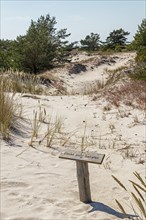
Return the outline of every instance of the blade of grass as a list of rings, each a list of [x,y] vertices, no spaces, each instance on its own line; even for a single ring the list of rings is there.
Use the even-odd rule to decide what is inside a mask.
[[[146,185],[142,178],[141,178],[140,174],[135,171],[133,174],[135,175],[144,187],[146,187]]]
[[[145,201],[142,195],[139,190],[138,190],[134,184],[133,185],[133,186],[136,191],[143,201]]]
[[[136,197],[136,196],[132,191],[131,194],[138,206],[140,210],[141,212],[142,210],[142,213],[146,219],[146,212],[144,207],[140,199]]]
[[[112,174],[113,179],[126,191],[127,191],[126,187],[114,176]]]
[[[139,188],[146,193],[146,189],[145,189],[138,184],[130,180],[128,181],[130,182]]]
[[[126,212],[121,204],[118,200],[115,200],[117,204],[122,212],[123,213],[126,215],[127,215]]]

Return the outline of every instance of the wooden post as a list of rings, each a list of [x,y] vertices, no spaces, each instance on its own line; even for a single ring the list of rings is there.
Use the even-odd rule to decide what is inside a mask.
[[[87,203],[91,202],[91,198],[90,185],[89,178],[88,163],[102,164],[103,160],[105,156],[104,154],[98,154],[95,152],[84,152],[71,150],[67,150],[67,151],[61,153],[59,157],[60,158],[64,159],[75,160],[76,161],[77,173],[77,178],[78,182],[79,192],[80,201]]]
[[[76,161],[77,171],[77,176],[79,191],[80,201],[85,202],[83,203],[87,203],[91,202],[91,198],[90,185],[89,177],[88,164],[89,163],[85,162]]]

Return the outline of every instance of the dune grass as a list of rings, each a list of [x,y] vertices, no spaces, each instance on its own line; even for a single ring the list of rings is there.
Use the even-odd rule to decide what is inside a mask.
[[[143,220],[145,220],[146,218],[146,196],[145,198],[146,192],[146,184],[144,178],[141,177],[139,173],[135,172],[133,173],[137,180],[137,182],[135,181],[129,180],[129,181],[132,185],[130,189],[130,191],[125,187],[121,181],[114,176],[112,175],[113,178],[124,191],[126,191],[126,193],[128,193],[132,200],[131,205],[130,203],[131,208],[133,211],[135,215],[136,216],[132,219]],[[116,202],[118,206],[122,212],[124,214],[128,216],[127,211],[126,213],[125,209],[121,203],[117,200],[116,201]]]
[[[32,74],[28,74],[23,72],[8,70],[6,71],[0,70],[0,82],[2,82],[4,86],[4,91],[8,92],[19,93],[23,93],[38,94],[42,94],[43,92],[43,88],[41,87],[42,81],[40,78]]]
[[[1,80],[0,85],[0,134],[2,139],[7,140],[10,138],[10,130],[14,128],[15,128],[15,124],[19,117],[20,117],[20,113],[19,108],[17,104],[16,105],[13,98],[15,97],[13,95],[11,96],[4,92],[5,90],[4,86],[5,86],[3,82]]]
[[[42,110],[40,106],[39,112],[35,111],[33,113],[33,119],[31,125],[32,132],[30,141],[28,144],[28,145],[33,146],[34,141],[39,138],[39,146],[42,142],[46,141],[45,147],[51,147],[57,138],[58,139],[59,139],[58,135],[62,133],[63,124],[63,120],[64,121],[62,117],[57,115],[54,119],[52,115],[47,115],[45,109]],[[41,131],[42,126],[43,124],[47,125],[45,134],[41,135]],[[40,135],[41,137],[41,139],[40,140]],[[35,137],[35,140],[34,139]]]
[[[101,91],[101,88],[102,90],[105,86],[106,84],[103,80],[99,81],[101,80],[96,80],[93,82],[89,83],[84,86],[83,91],[83,95],[90,95],[95,94]]]

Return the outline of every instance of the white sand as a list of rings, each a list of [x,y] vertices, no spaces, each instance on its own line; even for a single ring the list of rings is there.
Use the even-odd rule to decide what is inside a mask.
[[[20,94],[16,94],[16,101],[22,105],[23,109],[23,116],[27,121],[20,120],[20,130],[24,133],[20,134],[14,133],[12,139],[12,144],[0,140],[1,152],[1,220],[24,220],[28,219],[33,220],[50,220],[63,219],[67,220],[80,219],[117,220],[123,218],[114,199],[117,199],[122,203],[129,214],[133,214],[133,211],[125,204],[130,204],[130,198],[117,184],[110,175],[114,175],[122,181],[126,186],[130,187],[129,179],[135,180],[133,173],[135,171],[139,172],[143,178],[145,171],[145,164],[141,162],[145,161],[145,144],[146,142],[145,135],[144,112],[130,107],[120,106],[119,108],[113,107],[108,112],[102,109],[108,104],[103,98],[94,102],[91,97],[78,95],[79,96],[36,96],[38,99],[31,97],[24,97]],[[85,204],[79,201],[78,185],[76,175],[76,162],[57,158],[61,151],[68,148],[76,149],[80,149],[85,126],[85,123],[87,127],[85,137],[88,146],[86,150],[102,153],[106,155],[102,165],[93,164],[89,164],[90,182],[92,198],[93,203]],[[39,146],[39,141],[43,138],[47,129],[47,125],[42,123],[39,133],[38,138],[34,140],[33,147],[28,146],[31,136],[31,123],[34,117],[34,111],[39,112],[40,106],[43,111],[44,107],[48,115],[62,117],[64,121],[62,133],[57,136],[53,141],[51,149],[46,147],[46,139]],[[107,65],[102,65],[91,72],[90,70],[72,78],[66,77],[73,89],[77,89],[81,84],[91,80],[99,79],[102,73],[104,78],[104,70]],[[130,59],[133,59],[134,54],[125,54],[120,57],[119,61],[110,68],[116,68],[120,66],[127,65]],[[134,121],[137,115],[139,122]],[[65,146],[60,146],[66,143]]]

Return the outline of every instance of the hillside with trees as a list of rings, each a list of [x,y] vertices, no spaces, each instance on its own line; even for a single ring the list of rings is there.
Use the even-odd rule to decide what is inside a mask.
[[[52,68],[55,62],[60,62],[67,57],[67,53],[66,48],[70,46],[66,38],[71,34],[67,34],[67,29],[56,30],[55,26],[57,22],[56,22],[55,16],[51,18],[49,14],[48,15],[40,17],[36,22],[32,20],[30,25],[25,36],[19,36],[13,41],[9,41],[1,40],[2,49],[0,56],[0,68],[16,68],[23,71],[33,73],[35,74],[48,69]],[[3,64],[3,59],[5,61]]]
[[[131,42],[131,47],[132,49],[137,51],[136,62],[137,65],[136,65],[134,73],[132,76],[137,79],[146,81],[146,19],[143,19],[141,24],[139,26],[138,24],[138,29],[134,37],[134,39],[132,43]]]
[[[0,40],[0,69],[10,69],[24,71],[24,72],[37,74],[43,71],[51,69],[63,63],[70,62],[69,55],[73,49],[86,51],[93,52],[107,51],[112,52],[118,52],[136,50],[137,52],[136,62],[140,64],[140,68],[138,75],[143,74],[142,75],[141,79],[145,78],[145,66],[142,64],[146,62],[146,19],[143,19],[141,24],[140,24],[132,42],[131,43],[127,42],[127,38],[130,33],[126,31],[121,28],[113,31],[109,33],[107,37],[105,42],[100,41],[100,34],[96,33],[92,33],[86,36],[78,42],[73,42],[69,43],[67,39],[70,35],[70,33],[67,33],[67,29],[57,30],[56,26],[57,22],[55,17],[51,17],[48,13],[46,16],[40,16],[36,22],[32,20],[30,25],[25,35],[19,36],[14,40]],[[143,72],[141,74],[141,67]]]

